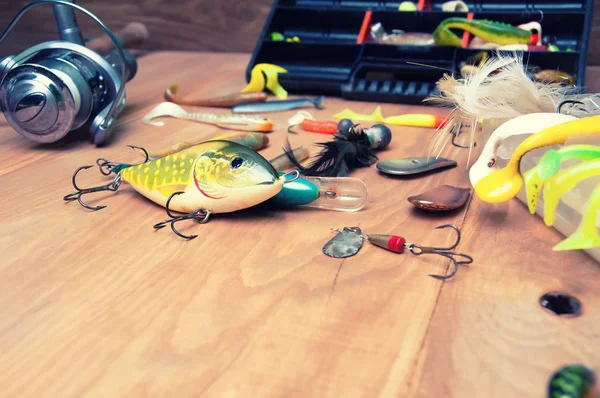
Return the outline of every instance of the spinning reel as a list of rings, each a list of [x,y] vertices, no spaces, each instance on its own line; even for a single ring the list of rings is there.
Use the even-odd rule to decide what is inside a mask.
[[[21,17],[32,8],[44,4],[52,4],[61,40],[44,42],[36,45],[15,56],[10,56],[0,59],[0,107],[9,124],[20,134],[34,142],[47,143],[58,141],[72,131],[80,129],[87,129],[90,141],[96,145],[104,143],[110,136],[115,122],[125,104],[125,83],[133,78],[137,70],[136,59],[120,46],[119,40],[106,25],[90,12],[69,0],[39,0],[28,4],[19,12],[0,37],[0,43],[4,41]],[[117,48],[103,56],[85,47],[83,38],[78,28],[73,9],[83,12],[101,26]]]

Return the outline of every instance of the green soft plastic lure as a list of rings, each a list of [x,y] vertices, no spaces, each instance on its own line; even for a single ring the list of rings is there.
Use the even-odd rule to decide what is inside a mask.
[[[460,29],[468,32],[482,39],[487,42],[496,43],[501,45],[520,44],[532,44],[533,37],[532,32],[505,23],[486,20],[469,20],[465,18],[453,17],[444,20],[433,32],[433,36],[435,44],[441,46],[446,46],[461,47],[462,41],[458,36],[451,31],[451,29]]]
[[[561,198],[566,192],[572,189],[579,183],[588,178],[600,175],[600,157],[589,161],[582,162],[576,165],[558,173],[547,180],[544,186],[544,221],[546,225],[551,226],[554,222],[556,209]],[[577,229],[573,234],[553,248],[553,250],[571,250],[588,249],[600,246],[600,236],[597,231],[596,220],[597,213],[600,208],[600,185],[594,189],[587,202],[580,224]]]
[[[561,163],[570,159],[575,159],[585,161],[600,158],[600,146],[588,145],[570,145],[557,150],[551,149],[544,154],[536,166],[524,173],[524,178],[528,205],[530,213],[534,215],[544,182],[557,174],[560,170]]]

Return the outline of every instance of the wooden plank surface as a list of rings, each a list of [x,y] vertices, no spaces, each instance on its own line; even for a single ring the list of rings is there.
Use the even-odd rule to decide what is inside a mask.
[[[181,232],[200,234],[196,240],[182,241],[168,229],[153,231],[152,225],[167,218],[163,209],[149,202],[124,184],[117,193],[100,193],[87,201],[108,206],[92,213],[75,203],[64,204],[62,197],[72,191],[71,176],[76,167],[94,163],[98,156],[125,163],[143,160],[127,144],[158,151],[179,141],[208,139],[225,131],[201,124],[165,118],[165,127],[146,126],[140,118],[161,100],[164,88],[177,81],[185,92],[209,95],[227,94],[245,87],[244,75],[248,54],[160,53],[141,58],[138,76],[128,85],[128,103],[111,144],[99,149],[82,140],[43,147],[27,142],[0,121],[0,182],[3,192],[0,275],[0,339],[1,396],[258,396],[262,397],[299,396],[337,397],[390,396],[542,396],[549,372],[573,359],[598,368],[600,364],[592,349],[598,345],[599,267],[587,257],[576,253],[556,254],[549,249],[561,239],[515,201],[492,209],[475,198],[468,210],[434,216],[415,211],[405,198],[440,184],[467,186],[466,151],[451,146],[442,155],[459,160],[459,167],[418,178],[389,178],[378,173],[374,166],[352,173],[369,186],[369,204],[357,214],[303,209],[250,211],[215,216],[208,224],[182,223]],[[430,278],[427,273],[442,273],[450,266],[443,257],[397,255],[366,244],[356,256],[341,261],[324,256],[320,249],[333,235],[329,228],[359,225],[365,233],[396,233],[424,245],[445,245],[453,240],[451,232],[432,229],[444,223],[455,223],[465,234],[457,250],[473,255],[475,263],[462,267],[455,277],[445,282]],[[379,155],[381,159],[423,155],[432,130],[392,126],[393,138],[390,148]],[[536,302],[540,294],[557,289],[580,297],[586,311],[581,318],[566,320],[544,313]],[[280,154],[287,135],[294,146],[305,143],[314,154],[326,136],[312,134],[288,135],[285,131],[291,111],[269,114],[278,124],[263,155],[269,159]],[[327,99],[324,111],[309,110],[321,120],[348,107],[363,113],[372,113],[376,104]],[[383,104],[383,115],[417,112],[446,113],[441,109]],[[81,174],[81,185],[107,183],[95,168]]]

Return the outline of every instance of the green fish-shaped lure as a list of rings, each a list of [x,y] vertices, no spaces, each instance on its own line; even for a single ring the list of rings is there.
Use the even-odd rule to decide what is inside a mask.
[[[172,229],[177,235],[191,240],[198,235],[187,236],[180,234],[174,227],[175,222],[193,218],[202,223],[207,222],[211,214],[233,212],[260,204],[278,194],[285,183],[296,180],[299,175],[297,169],[280,175],[268,160],[252,149],[239,143],[223,140],[214,140],[201,143],[163,157],[151,160],[146,156],[146,162],[137,165],[113,163],[100,159],[96,162],[104,175],[115,173],[112,183],[100,187],[80,189],[75,182],[77,172],[93,166],[84,166],[77,169],[73,176],[73,185],[77,191],[65,196],[64,201],[78,200],[81,205],[90,210],[99,210],[106,206],[91,207],[80,200],[83,194],[105,190],[116,191],[123,181],[127,182],[139,193],[150,200],[166,208],[169,219],[153,226],[158,229],[170,224]],[[179,216],[173,215],[171,211],[185,213]]]

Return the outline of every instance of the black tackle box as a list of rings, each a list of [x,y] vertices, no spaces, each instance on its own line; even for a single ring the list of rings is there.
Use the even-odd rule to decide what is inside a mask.
[[[462,41],[462,47],[375,44],[370,37],[370,25],[379,22],[388,33],[394,30],[432,33],[441,22],[450,17],[493,20],[516,26],[534,21],[541,22],[542,37],[558,47],[558,51],[519,51],[527,65],[566,72],[576,79],[576,87],[584,87],[585,66],[593,13],[593,1],[514,0],[502,1],[465,1],[469,12],[442,12],[443,1],[427,0],[414,1],[417,11],[398,11],[401,1],[315,0],[275,0],[246,70],[247,82],[254,65],[262,63],[276,64],[289,71],[278,76],[282,86],[291,94],[336,96],[352,100],[396,103],[419,104],[425,98],[437,92],[436,83],[443,74],[453,70],[458,76],[461,65],[481,51],[495,51],[470,48],[466,45],[473,36],[461,30],[452,30]],[[279,33],[292,41],[272,40],[272,32]]]

